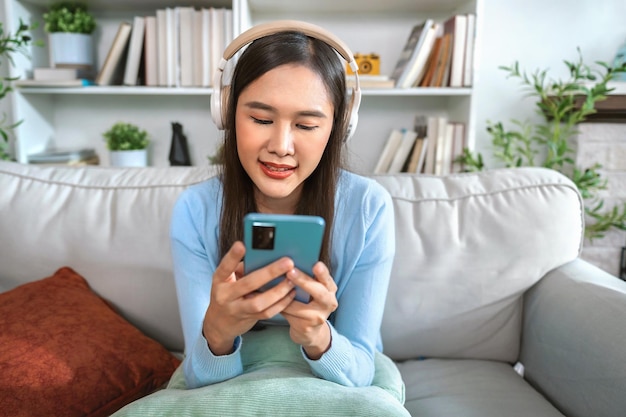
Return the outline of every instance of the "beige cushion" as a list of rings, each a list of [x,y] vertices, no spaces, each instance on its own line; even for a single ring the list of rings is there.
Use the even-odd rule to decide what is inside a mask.
[[[389,190],[393,198],[396,218],[396,251],[382,330],[385,353],[394,359],[426,357],[492,359],[512,362],[518,358],[521,327],[522,294],[548,271],[577,257],[581,248],[583,228],[583,209],[577,189],[566,177],[551,170],[535,168],[524,168],[440,177],[397,175],[382,175],[373,177]]]

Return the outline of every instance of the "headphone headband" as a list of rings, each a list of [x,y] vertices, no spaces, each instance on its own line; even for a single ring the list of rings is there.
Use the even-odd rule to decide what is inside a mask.
[[[318,26],[305,22],[293,20],[281,20],[257,25],[245,31],[235,38],[225,49],[214,77],[214,89],[211,101],[211,113],[214,121],[220,131],[224,129],[224,117],[223,113],[224,101],[228,93],[228,88],[222,85],[224,70],[228,61],[234,57],[240,50],[253,41],[276,33],[293,31],[302,33],[308,36],[319,40],[329,45],[346,61],[353,72],[356,80],[349,103],[350,111],[346,142],[352,135],[356,127],[361,99],[360,83],[358,75],[358,65],[354,59],[354,55],[345,43],[330,32]]]

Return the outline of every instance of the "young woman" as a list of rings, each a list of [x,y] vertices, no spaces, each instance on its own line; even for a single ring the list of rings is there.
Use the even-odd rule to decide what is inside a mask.
[[[371,384],[374,374],[374,353],[382,349],[380,329],[394,251],[393,211],[389,195],[376,182],[341,169],[349,115],[344,66],[335,49],[321,39],[291,30],[279,30],[255,40],[243,51],[234,69],[224,119],[223,167],[220,175],[186,190],[175,205],[171,227],[171,237],[176,282],[185,342],[184,374],[189,389],[234,378],[243,372],[241,347],[250,331],[259,323],[289,326],[290,339],[300,347],[303,358],[318,377],[347,386],[366,386]],[[313,267],[313,277],[295,268],[292,259],[284,258],[243,277],[243,216],[250,212],[317,215],[325,218],[326,228],[320,261]],[[311,295],[311,301],[306,304],[294,300],[296,285]],[[256,290],[282,274],[287,276],[280,284],[263,293]]]

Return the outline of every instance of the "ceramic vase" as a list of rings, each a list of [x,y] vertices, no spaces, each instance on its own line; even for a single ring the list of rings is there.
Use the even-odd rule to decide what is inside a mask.
[[[127,167],[144,167],[148,166],[148,154],[147,149],[143,149],[139,150],[117,151],[110,151],[110,163],[112,166]]]
[[[57,32],[49,34],[50,59],[52,67],[78,68],[90,70],[93,69],[94,62],[93,53],[93,43],[91,34]]]

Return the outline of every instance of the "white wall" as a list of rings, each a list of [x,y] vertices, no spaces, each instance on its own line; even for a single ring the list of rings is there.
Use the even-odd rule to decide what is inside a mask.
[[[578,58],[576,47],[580,47],[585,62],[590,65],[596,61],[612,62],[620,44],[626,40],[626,1],[622,0],[483,0],[482,27],[478,75],[475,81],[476,127],[476,149],[482,152],[485,157],[491,155],[490,144],[492,139],[485,130],[486,120],[507,122],[511,119],[525,120],[536,118],[533,99],[524,99],[524,93],[516,79],[507,79],[504,71],[497,69],[501,65],[509,65],[518,60],[521,67],[531,72],[537,69],[549,69],[549,75],[553,78],[567,77],[567,70],[562,60],[574,61]]]

